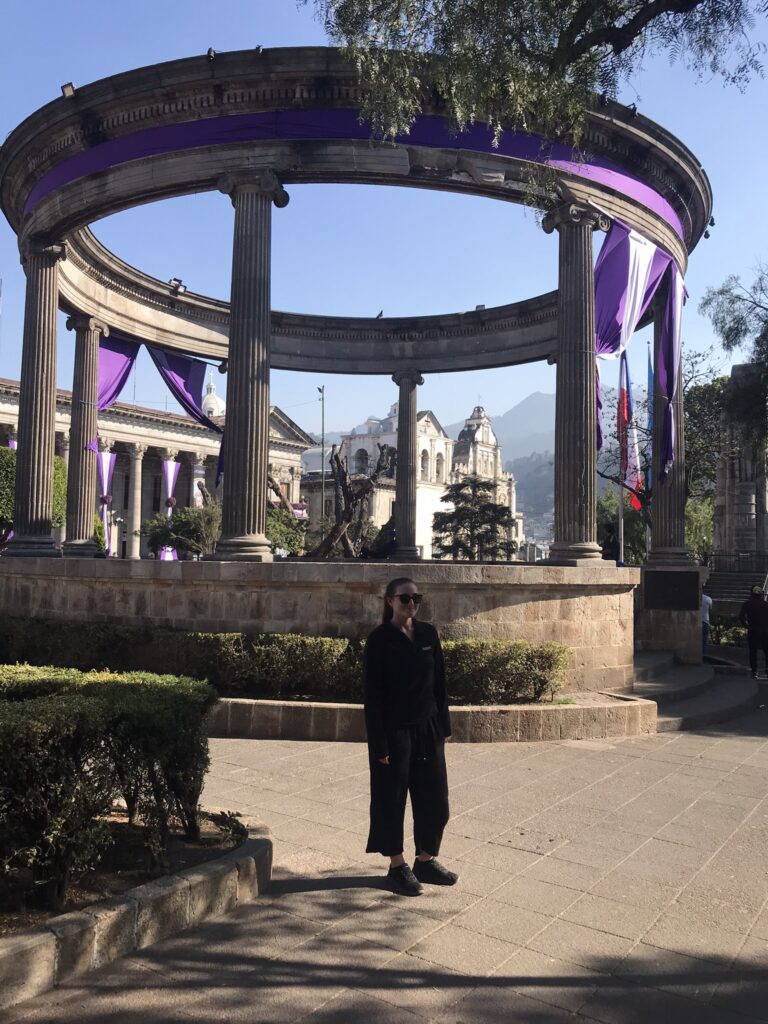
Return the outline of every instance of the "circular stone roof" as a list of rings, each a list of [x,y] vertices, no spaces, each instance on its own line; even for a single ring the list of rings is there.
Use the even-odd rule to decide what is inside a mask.
[[[611,102],[588,114],[581,155],[529,135],[507,132],[494,150],[489,130],[480,124],[459,135],[450,134],[437,110],[425,110],[410,134],[393,145],[373,142],[358,118],[359,92],[354,68],[335,49],[315,47],[245,51],[188,58],[119,74],[81,88],[44,106],[18,126],[0,149],[0,206],[22,242],[31,234],[68,241],[68,258],[59,266],[61,308],[96,316],[120,334],[217,359],[227,355],[228,304],[202,295],[175,293],[172,287],[121,261],[95,239],[87,226],[95,220],[142,203],[217,187],[224,174],[275,169],[282,183],[339,182],[398,185],[454,191],[519,203],[531,197],[532,171],[545,164],[567,198],[596,206],[608,216],[619,218],[671,254],[683,270],[711,215],[710,185],[696,158],[664,128]],[[435,372],[504,365],[554,357],[557,328],[556,292],[510,305],[443,316],[370,319],[308,316],[273,311],[272,366],[325,372],[386,373],[395,365]]]

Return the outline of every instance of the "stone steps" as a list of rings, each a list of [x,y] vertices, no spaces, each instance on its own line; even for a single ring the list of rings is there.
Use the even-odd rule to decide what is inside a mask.
[[[746,713],[757,705],[759,691],[755,681],[743,677],[747,674],[718,675],[711,664],[683,665],[675,663],[672,654],[665,652],[637,652],[634,659],[635,673],[634,696],[654,701],[658,706],[657,732],[679,731],[722,722]]]

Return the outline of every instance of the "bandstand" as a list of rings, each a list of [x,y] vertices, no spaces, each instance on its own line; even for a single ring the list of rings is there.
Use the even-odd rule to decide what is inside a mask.
[[[416,390],[425,375],[546,360],[557,363],[554,544],[548,566],[486,567],[427,564],[416,570],[435,595],[431,612],[449,633],[562,639],[572,647],[575,687],[631,685],[632,594],[640,572],[601,564],[596,538],[596,328],[593,232],[616,230],[614,256],[634,238],[651,249],[633,324],[655,323],[654,522],[650,562],[661,574],[643,611],[665,613],[672,634],[690,620],[691,575],[684,548],[684,457],[679,335],[682,283],[689,256],[712,215],[710,185],[697,159],[671,133],[610,100],[588,113],[581,152],[528,135],[506,132],[496,150],[484,125],[454,136],[435,109],[425,109],[408,137],[389,145],[371,141],[368,127],[359,122],[356,72],[335,49],[305,48],[213,53],[139,69],[74,89],[37,111],[12,132],[0,151],[0,203],[18,238],[27,277],[13,542],[0,563],[0,612],[100,615],[205,628],[306,628],[316,632],[344,630],[328,593],[342,584],[351,603],[349,630],[376,617],[378,592],[394,566],[273,564],[265,530],[270,367],[315,372],[390,375],[399,389],[397,511],[398,562],[415,561]],[[446,190],[517,204],[535,199],[546,212],[542,227],[558,237],[558,291],[500,307],[434,316],[372,319],[310,316],[270,310],[270,241],[272,209],[286,206],[291,185],[322,182],[380,184]],[[72,406],[84,412],[72,425],[67,527],[68,554],[90,538],[96,470],[88,445],[96,433],[99,348],[107,338],[228,363],[222,535],[214,563],[103,566],[76,557],[58,562],[50,528],[57,350],[56,325],[58,308],[67,312],[77,340]],[[106,249],[88,229],[91,222],[136,205],[204,190],[220,190],[235,208],[231,295],[228,303],[153,279]],[[628,301],[614,281],[613,333],[624,334]],[[197,604],[167,590],[194,581]],[[604,280],[618,277],[605,249]],[[616,355],[625,338],[599,354]],[[265,591],[249,610],[246,596]],[[146,593],[148,580],[164,599]]]

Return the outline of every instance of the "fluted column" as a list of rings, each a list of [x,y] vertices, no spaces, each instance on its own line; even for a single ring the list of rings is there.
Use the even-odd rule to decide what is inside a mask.
[[[65,556],[94,557],[98,547],[93,538],[93,526],[97,471],[97,455],[89,446],[97,437],[97,417],[99,341],[101,335],[108,336],[109,328],[84,314],[67,318],[67,329],[75,331],[75,347],[70,434],[70,461],[67,482],[67,502]]]
[[[596,433],[597,429],[594,288],[592,238],[594,229],[608,230],[609,219],[592,209],[566,202],[545,217],[543,227],[548,234],[557,229],[559,236],[558,344],[556,391],[554,511],[554,539],[548,559],[555,564],[576,565],[599,559],[602,553],[596,542]]]
[[[141,540],[139,532],[141,526],[142,496],[143,458],[147,450],[147,446],[132,443],[128,448],[130,463],[129,501],[127,539],[127,558],[136,560],[141,557],[140,552]]]
[[[200,507],[203,503],[203,497],[198,486],[198,482],[205,484],[205,465],[207,457],[204,452],[188,453],[187,459],[190,471],[189,492],[188,501],[189,507]]]
[[[23,258],[27,279],[24,322],[14,512],[14,536],[6,551],[9,556],[60,556],[60,550],[55,548],[51,531],[53,496],[53,461],[55,446],[55,427],[57,340],[58,262],[66,256],[66,246],[33,236],[24,243]]]
[[[399,387],[397,454],[395,512],[396,548],[394,558],[399,561],[416,561],[419,557],[416,541],[416,499],[418,456],[417,437],[417,386],[425,383],[417,370],[404,369],[394,372],[392,379]]]
[[[651,548],[648,558],[649,565],[687,564],[691,560],[685,546],[685,505],[686,501],[684,413],[681,358],[678,370],[675,396],[672,401],[675,437],[675,460],[662,480],[663,425],[667,399],[660,389],[660,373],[654,373],[654,397],[652,475],[652,517]],[[661,340],[665,305],[663,293],[656,302],[654,321],[654,368],[661,365]]]
[[[229,334],[226,429],[222,508],[222,535],[213,557],[223,560],[272,561],[272,555],[266,532],[267,474],[269,421],[269,380],[271,317],[271,203],[281,208],[288,204],[288,196],[273,171],[265,171],[246,179],[228,177],[220,183],[220,189],[231,196],[235,212]]]

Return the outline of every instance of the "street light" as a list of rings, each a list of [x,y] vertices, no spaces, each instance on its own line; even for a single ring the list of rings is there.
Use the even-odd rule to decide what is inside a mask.
[[[320,535],[322,541],[324,538],[325,494],[325,432],[324,421],[325,385],[316,387],[320,395],[321,409],[321,504],[320,527]]]

